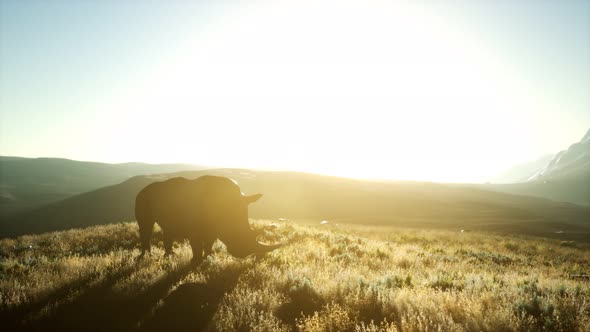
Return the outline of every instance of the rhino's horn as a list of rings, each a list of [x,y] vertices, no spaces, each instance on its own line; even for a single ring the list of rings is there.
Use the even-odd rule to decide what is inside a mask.
[[[262,194],[253,194],[255,195],[243,196],[244,200],[247,204],[251,204],[251,203],[255,202],[262,197]]]
[[[282,244],[270,245],[266,245],[262,244],[259,242],[257,242],[256,245],[256,253],[264,253],[272,251],[281,247],[282,246],[283,246]]]

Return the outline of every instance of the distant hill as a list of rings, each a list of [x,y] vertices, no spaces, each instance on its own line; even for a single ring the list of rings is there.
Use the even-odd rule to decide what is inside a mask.
[[[590,239],[590,208],[531,197],[513,195],[454,185],[412,182],[386,182],[364,181],[292,172],[268,172],[228,169],[184,172],[154,176],[136,176],[121,183],[71,197],[20,215],[2,229],[3,235],[35,233],[116,222],[134,220],[134,202],[136,194],[149,183],[176,176],[194,178],[207,174],[228,176],[238,181],[244,193],[264,193],[263,198],[251,206],[250,216],[254,218],[287,218],[325,220],[341,223],[393,224],[407,226],[500,231],[512,233],[521,233],[571,239]]]
[[[27,158],[0,156],[0,217],[9,215],[13,213],[60,200],[78,194],[110,185],[116,184],[137,175],[175,172],[186,170],[204,169],[204,166],[181,164],[156,164],[134,163],[111,164],[94,162],[86,162],[55,158]]]
[[[581,205],[590,206],[590,171],[586,171],[564,176],[541,180],[541,179],[523,183],[505,184],[490,184],[477,186],[483,189],[522,195],[534,196],[546,198],[557,201],[566,202],[570,202]]]
[[[489,190],[493,190],[517,194],[535,196],[547,198],[558,201],[565,201],[585,205],[590,205],[590,129],[579,142],[571,145],[568,149],[556,154],[545,166],[540,168],[537,172],[530,174],[527,180],[519,183],[509,184],[491,184],[479,187]]]

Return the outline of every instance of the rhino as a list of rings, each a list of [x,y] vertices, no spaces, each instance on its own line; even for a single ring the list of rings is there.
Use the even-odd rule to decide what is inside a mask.
[[[177,177],[150,184],[141,190],[136,198],[135,214],[139,227],[139,232],[142,252],[141,257],[150,252],[150,243],[155,222],[159,225],[163,232],[163,239],[166,256],[172,254],[173,239],[188,239],[193,253],[193,262],[197,262],[211,254],[213,243],[218,239],[225,244],[229,253],[234,257],[243,258],[252,254],[261,254],[274,250],[282,245],[265,245],[257,242],[256,238],[259,233],[251,228],[248,219],[248,206],[260,198],[262,194],[244,195],[236,182],[226,177],[212,176],[203,176],[191,180],[181,177]]]

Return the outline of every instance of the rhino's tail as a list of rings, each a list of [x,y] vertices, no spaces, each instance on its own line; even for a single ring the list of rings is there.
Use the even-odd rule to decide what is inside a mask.
[[[135,214],[137,222],[138,222],[141,247],[142,251],[141,256],[142,256],[147,252],[149,253],[151,249],[151,245],[150,244],[154,226],[155,222],[154,218],[152,216],[149,202],[146,191],[141,191],[138,195],[136,199],[135,210]]]

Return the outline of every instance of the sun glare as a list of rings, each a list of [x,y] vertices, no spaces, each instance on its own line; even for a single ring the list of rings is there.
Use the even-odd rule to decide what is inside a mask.
[[[131,150],[144,160],[151,155],[154,162],[191,161],[198,163],[204,160],[213,165],[297,170],[365,178],[384,178],[444,181],[480,181],[499,167],[512,163],[520,148],[510,141],[518,132],[520,118],[514,118],[511,110],[521,107],[531,108],[531,101],[518,96],[528,95],[518,77],[507,75],[510,69],[499,63],[498,56],[464,31],[455,29],[434,13],[419,5],[401,2],[336,2],[297,1],[293,2],[271,2],[225,12],[223,17],[197,29],[183,47],[170,52],[170,58],[152,71],[149,78],[116,101],[119,108],[131,110],[128,121],[120,126],[122,132],[141,118],[142,127],[134,133],[144,149],[122,147],[119,153],[128,159]],[[503,160],[492,153],[502,148]]]

